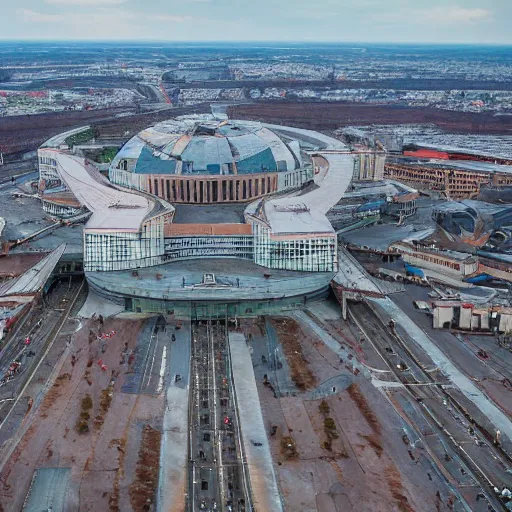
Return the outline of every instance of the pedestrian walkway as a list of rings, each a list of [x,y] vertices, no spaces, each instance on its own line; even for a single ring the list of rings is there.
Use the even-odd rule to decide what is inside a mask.
[[[182,324],[181,330],[176,331],[176,341],[171,344],[170,351],[170,365],[169,374],[166,382],[167,386],[160,460],[159,484],[157,494],[157,511],[176,511],[185,509],[185,496],[187,488],[187,464],[188,445],[189,375],[190,347],[190,322]],[[176,375],[180,375],[181,379],[176,382]]]
[[[238,333],[229,333],[229,345],[234,385],[237,401],[244,452],[249,472],[249,477],[252,494],[253,506],[255,510],[278,512],[283,511],[265,428],[250,354],[244,334]]]

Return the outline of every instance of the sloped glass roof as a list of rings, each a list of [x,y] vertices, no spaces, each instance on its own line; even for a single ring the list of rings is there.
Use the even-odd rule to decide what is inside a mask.
[[[185,116],[179,118],[163,122],[144,130],[130,140],[121,150],[112,163],[112,168],[118,168],[138,173],[151,174],[174,174],[184,167],[175,163],[180,160],[186,163],[186,169],[195,174],[213,174],[228,169],[230,173],[235,173],[235,169],[245,174],[249,173],[290,171],[297,168],[301,156],[294,153],[300,151],[298,145],[288,146],[277,133],[259,123],[244,121],[218,121],[209,116]],[[123,165],[124,161],[128,161],[130,165]]]

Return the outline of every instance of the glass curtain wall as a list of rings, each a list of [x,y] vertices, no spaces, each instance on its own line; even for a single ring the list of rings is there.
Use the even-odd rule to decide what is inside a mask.
[[[136,174],[132,172],[111,168],[109,170],[109,178],[112,183],[128,188],[142,191],[146,191],[145,182],[146,176],[141,174]]]
[[[335,236],[316,237],[312,238],[277,241],[271,240],[269,229],[259,224],[254,223],[253,227],[254,239],[254,263],[270,268],[303,271],[332,272],[337,271],[337,249]]]
[[[241,236],[213,236],[179,237],[167,238],[165,241],[166,255],[171,260],[208,257],[234,257],[253,260],[253,239],[252,235],[243,235]]]
[[[44,180],[47,185],[56,186],[61,185],[61,179],[57,171],[57,163],[55,159],[47,156],[46,157],[44,152],[39,152],[38,155],[39,172],[39,176],[40,180]]]
[[[132,232],[107,232],[101,233],[84,230],[84,266],[86,271],[107,271],[133,269],[161,264],[164,260],[164,216],[159,216],[146,222],[140,233]]]

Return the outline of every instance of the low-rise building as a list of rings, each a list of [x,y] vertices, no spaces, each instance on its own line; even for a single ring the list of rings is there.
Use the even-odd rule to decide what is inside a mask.
[[[390,157],[385,165],[384,174],[385,178],[394,179],[400,181],[424,191],[436,192],[445,197],[453,199],[474,198],[480,193],[480,188],[485,185],[491,185],[498,188],[512,185],[512,166],[504,165],[497,165],[485,162],[444,160]]]
[[[438,249],[406,241],[402,241],[394,243],[390,246],[390,250],[401,254],[402,258],[406,264],[410,267],[409,271],[412,272],[416,269],[420,269],[426,278],[429,274],[435,278],[435,274],[445,275],[461,282],[469,276],[475,274],[478,269],[478,258],[470,254],[456,251]]]

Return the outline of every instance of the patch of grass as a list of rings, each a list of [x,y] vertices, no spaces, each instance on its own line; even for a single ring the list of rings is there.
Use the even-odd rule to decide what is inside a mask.
[[[89,423],[90,415],[89,410],[92,409],[93,405],[92,399],[90,395],[86,394],[84,398],[82,399],[81,404],[81,410],[79,418],[75,426],[75,429],[79,434],[83,434],[89,432]]]
[[[102,390],[101,395],[100,406],[101,410],[105,413],[107,412],[111,404],[112,400],[111,392],[109,388]]]
[[[103,424],[107,413],[110,407],[112,400],[112,396],[113,392],[112,387],[109,386],[108,388],[102,390],[100,396],[100,408],[99,415],[95,418],[94,423],[95,427],[100,428]]]
[[[99,163],[111,163],[118,151],[118,147],[107,147],[103,149],[98,158]]]
[[[79,419],[81,420],[78,420],[75,427],[76,431],[80,434],[83,434],[89,432],[89,428],[88,421],[83,419]]]
[[[70,136],[65,139],[65,143],[70,147],[77,145],[83,144],[88,142],[97,136],[96,130],[92,128],[83,131],[76,134]]]
[[[405,495],[400,473],[394,464],[389,465],[391,466],[386,467],[384,474],[387,481],[388,487],[395,501],[397,508],[400,512],[413,512],[413,508],[409,505],[408,499]]]
[[[316,388],[317,380],[309,365],[309,363],[303,353],[302,340],[307,338],[297,322],[288,318],[272,318],[271,322],[276,331],[284,353],[289,366],[292,380],[300,391]]]
[[[335,421],[330,417],[328,417],[324,419],[324,432],[327,438],[327,442],[329,445],[333,442],[332,441],[339,438]]]
[[[380,458],[383,452],[383,448],[381,443],[380,441],[375,434],[367,435],[363,435],[359,434],[361,437],[365,439],[374,450],[377,456]]]
[[[324,428],[328,430],[336,430],[336,425],[333,419],[329,417],[328,417],[324,419]]]
[[[133,510],[148,511],[152,509],[152,505],[155,499],[155,493],[158,482],[161,438],[161,432],[153,428],[147,424],[142,431],[142,435],[135,475],[135,479],[129,487],[129,492],[130,500]]]

